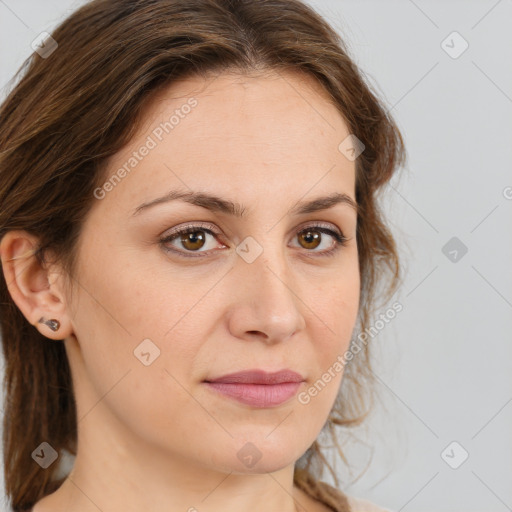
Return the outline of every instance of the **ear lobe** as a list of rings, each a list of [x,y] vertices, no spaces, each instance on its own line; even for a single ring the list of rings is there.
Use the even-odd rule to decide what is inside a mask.
[[[54,279],[52,271],[52,282],[50,282],[50,271],[41,266],[35,255],[38,245],[38,239],[24,231],[8,231],[0,242],[0,256],[4,275],[11,297],[27,320],[39,330],[43,335],[52,339],[64,339],[72,332],[67,313],[67,306],[65,302],[65,296],[59,286],[58,279]],[[52,319],[57,319],[61,327],[56,331],[50,328],[53,324],[47,322]],[[38,322],[42,317],[45,322]]]

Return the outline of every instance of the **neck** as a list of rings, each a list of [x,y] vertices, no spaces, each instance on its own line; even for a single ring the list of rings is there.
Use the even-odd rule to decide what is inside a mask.
[[[229,512],[233,511],[258,512],[272,510],[283,512],[294,512],[309,509],[306,505],[307,495],[293,485],[294,464],[289,465],[279,470],[260,474],[250,473],[241,474],[227,470],[223,471],[182,459],[178,454],[164,453],[159,448],[137,443],[130,437],[100,426],[93,421],[87,422],[87,416],[79,426],[78,452],[72,469],[68,477],[57,491],[40,501],[33,512],[59,511],[76,512],[95,512],[99,510],[113,512],[126,512],[130,511],[159,512],[163,509],[190,512]],[[99,416],[91,414],[91,420]]]

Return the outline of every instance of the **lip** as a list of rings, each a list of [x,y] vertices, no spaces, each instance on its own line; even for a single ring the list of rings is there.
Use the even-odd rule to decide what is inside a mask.
[[[295,395],[302,382],[305,380],[300,374],[290,370],[282,370],[277,372],[271,373],[260,370],[248,370],[227,375],[218,378],[205,380],[204,383],[212,390],[237,401],[251,406],[263,408],[278,406],[287,401]]]
[[[301,382],[305,380],[301,375],[296,372],[287,369],[274,372],[268,372],[258,369],[252,369],[229,374],[216,378],[210,379],[206,379],[206,382],[229,383],[258,384],[271,384],[294,383]]]

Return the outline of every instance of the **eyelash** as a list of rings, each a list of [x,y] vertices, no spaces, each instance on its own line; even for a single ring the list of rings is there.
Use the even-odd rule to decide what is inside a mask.
[[[161,245],[167,252],[171,252],[185,258],[204,257],[208,256],[211,251],[205,251],[194,253],[190,251],[184,251],[176,249],[171,249],[164,244],[174,241],[179,236],[199,231],[203,231],[210,234],[215,238],[222,235],[210,229],[201,223],[193,225],[189,225],[173,232],[160,240]],[[319,254],[313,257],[321,257],[334,256],[342,247],[346,246],[349,239],[336,231],[328,228],[320,224],[312,224],[302,229],[296,234],[299,234],[309,230],[313,230],[330,235],[334,238],[336,242],[333,248],[326,251],[305,251]]]

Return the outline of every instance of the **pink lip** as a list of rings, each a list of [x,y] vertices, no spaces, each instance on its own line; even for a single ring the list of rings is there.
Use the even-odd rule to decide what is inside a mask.
[[[205,383],[212,389],[245,404],[258,407],[268,407],[280,405],[295,395],[301,384],[305,379],[297,373],[290,370],[285,370],[273,373],[268,373],[261,370],[250,370],[226,375],[219,378],[206,380]]]
[[[283,370],[271,373],[257,369],[253,369],[229,374],[216,378],[206,379],[206,382],[229,383],[258,384],[278,384],[295,382],[301,382],[305,380],[300,374],[290,370]]]

